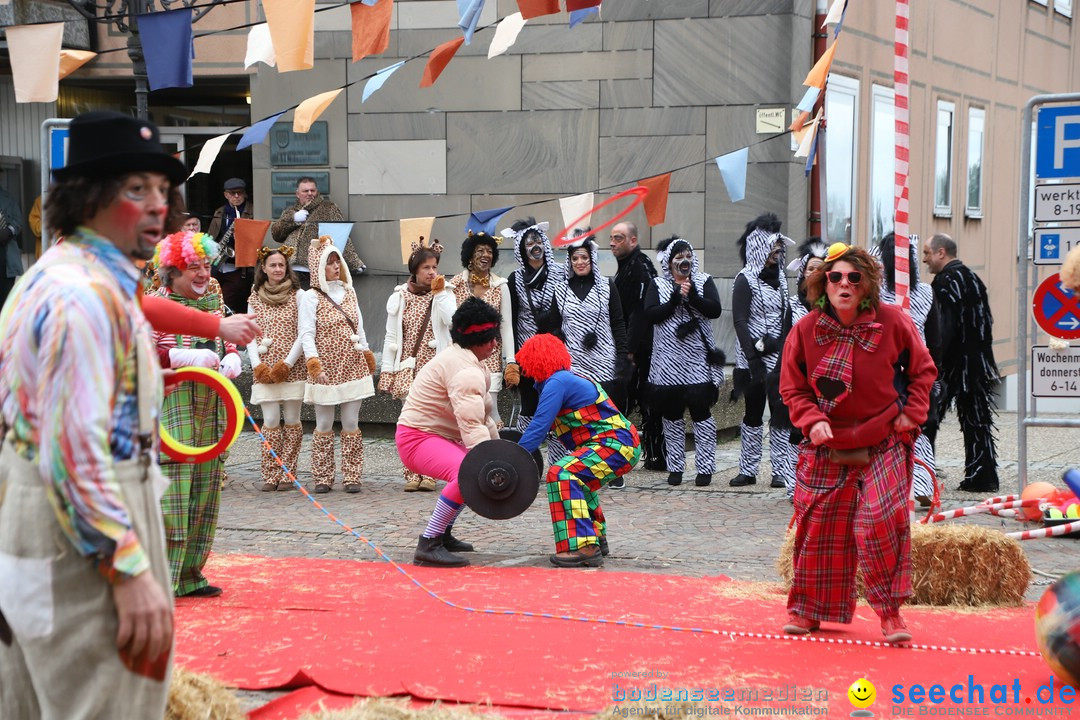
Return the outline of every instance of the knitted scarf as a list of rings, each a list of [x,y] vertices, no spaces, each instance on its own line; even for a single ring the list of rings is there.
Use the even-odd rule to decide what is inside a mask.
[[[258,290],[257,294],[261,301],[268,306],[279,306],[288,302],[295,294],[296,289],[291,282],[285,280],[273,286],[269,281],[262,284]]]

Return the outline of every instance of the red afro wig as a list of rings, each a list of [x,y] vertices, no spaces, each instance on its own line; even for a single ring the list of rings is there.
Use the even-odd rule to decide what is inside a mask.
[[[524,374],[538,382],[546,381],[551,375],[560,370],[569,370],[571,366],[571,358],[564,344],[556,336],[549,334],[536,334],[524,343],[520,349],[515,353],[515,360],[520,366]]]

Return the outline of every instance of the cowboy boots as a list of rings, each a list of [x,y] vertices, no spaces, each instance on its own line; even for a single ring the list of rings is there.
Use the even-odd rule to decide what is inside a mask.
[[[334,432],[321,432],[317,430],[313,432],[312,451],[311,474],[312,478],[315,482],[315,493],[325,493],[330,491],[334,483],[336,468],[335,459]]]
[[[364,452],[361,429],[350,432],[341,431],[342,459],[342,468],[345,491],[349,493],[360,492],[362,485],[361,479],[364,459]]]
[[[281,458],[288,471],[292,473],[293,477],[298,477],[298,461],[301,449],[304,430],[302,424],[291,425],[285,424],[282,429]],[[277,487],[279,491],[296,489],[295,483],[283,471]]]
[[[282,445],[282,431],[280,426],[272,427],[263,426],[262,433],[265,441],[261,448],[261,465],[263,482],[261,487],[262,491],[275,491],[283,475],[274,454],[280,457]]]

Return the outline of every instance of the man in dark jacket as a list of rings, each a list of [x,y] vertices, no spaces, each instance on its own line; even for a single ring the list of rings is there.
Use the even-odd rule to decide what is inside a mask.
[[[8,194],[4,188],[0,186],[0,247],[3,251],[4,266],[0,269],[0,306],[1,308],[14,284],[17,277],[23,273],[21,255],[21,235],[23,227],[22,219],[23,215],[21,209],[12,196]]]
[[[631,222],[621,222],[612,227],[610,238],[610,248],[618,263],[618,268],[614,281],[621,303],[627,331],[628,359],[635,365],[635,372],[628,386],[627,414],[637,404],[641,413],[641,444],[644,451],[644,468],[652,470],[665,470],[665,452],[663,434],[659,416],[651,412],[645,394],[652,352],[652,337],[651,326],[645,319],[642,312],[646,290],[657,274],[653,264],[638,246],[637,226]],[[621,488],[625,484],[621,477],[611,483],[608,487]]]
[[[253,204],[247,199],[247,186],[245,180],[238,178],[230,178],[224,182],[223,191],[226,203],[215,211],[207,232],[218,244],[224,256],[219,264],[215,266],[213,275],[221,285],[224,303],[234,313],[247,313],[247,301],[253,285],[253,268],[236,268],[234,255],[235,241],[233,230],[233,224],[236,219],[253,219]]]

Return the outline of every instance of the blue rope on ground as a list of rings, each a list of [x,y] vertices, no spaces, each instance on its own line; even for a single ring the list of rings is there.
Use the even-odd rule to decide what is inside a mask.
[[[261,442],[297,489],[333,522],[372,549],[378,557],[388,563],[418,588],[437,601],[449,607],[471,613],[549,619],[665,631],[723,636],[733,641],[739,638],[777,640],[879,648],[909,649],[971,654],[981,654],[1032,657],[1041,657],[1040,653],[1026,650],[979,648],[914,644],[895,645],[888,642],[816,637],[808,634],[799,636],[781,634],[700,628],[685,628],[677,626],[601,618],[564,615],[508,609],[476,608],[461,605],[443,597],[427,587],[386,554],[375,544],[339,519],[312,496],[283,462],[266,440],[260,428],[254,420],[249,410],[245,407],[245,414]]]

